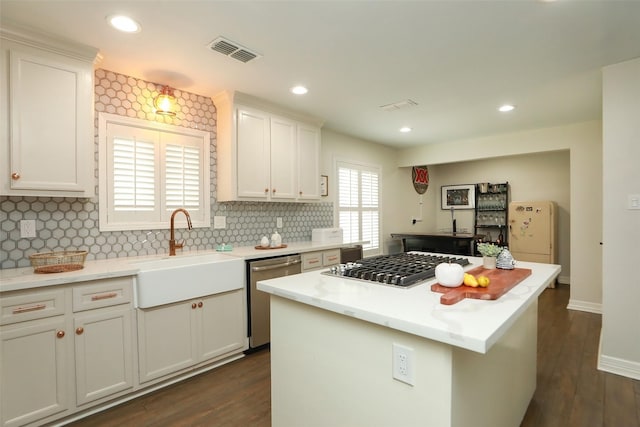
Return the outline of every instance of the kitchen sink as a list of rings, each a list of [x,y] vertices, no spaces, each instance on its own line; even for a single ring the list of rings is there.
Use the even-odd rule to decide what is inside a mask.
[[[244,259],[217,253],[195,255],[167,256],[137,261],[132,261],[132,265],[138,267],[139,271],[136,278],[136,300],[138,308],[148,308],[165,304],[182,301],[243,288],[245,284]]]

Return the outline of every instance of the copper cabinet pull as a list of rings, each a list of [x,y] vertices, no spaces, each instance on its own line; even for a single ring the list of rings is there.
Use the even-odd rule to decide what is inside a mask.
[[[268,193],[269,189],[267,188],[265,188],[264,191],[266,193]]]
[[[14,180],[16,180],[20,179],[20,174],[16,172],[12,173],[11,178]]]
[[[75,332],[76,332],[77,335],[79,335],[83,334],[84,330],[83,327],[78,327]]]
[[[93,295],[91,298],[92,301],[114,298],[118,296],[119,295],[115,292],[110,293],[97,295]]]
[[[272,191],[273,195],[274,194],[276,193],[276,189],[274,188]]]
[[[195,302],[193,303],[192,303],[191,307],[193,308],[191,309],[196,309],[197,305]]]
[[[319,260],[311,260],[310,259],[309,264],[314,264],[320,262]]]
[[[46,308],[46,304],[36,304],[36,305],[24,307],[19,307],[12,310],[12,314],[16,314],[34,311],[42,310]]]
[[[199,302],[198,305],[199,308],[202,308],[203,306],[203,302]]]
[[[58,331],[57,331],[56,335],[59,339],[64,337],[65,336],[65,332],[62,330]]]

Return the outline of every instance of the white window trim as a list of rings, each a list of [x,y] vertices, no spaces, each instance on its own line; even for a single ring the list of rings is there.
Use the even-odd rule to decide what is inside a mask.
[[[367,257],[379,255],[383,254],[382,225],[382,168],[380,165],[374,164],[351,160],[351,159],[335,157],[333,162],[334,164],[334,174],[335,178],[332,192],[336,195],[334,201],[334,224],[339,227],[339,215],[340,211],[339,200],[339,177],[338,170],[340,165],[347,167],[351,166],[357,168],[369,170],[378,173],[378,247],[363,250],[363,256]]]
[[[198,130],[117,115],[108,113],[100,112],[98,117],[99,169],[98,181],[99,205],[99,231],[147,230],[152,229],[166,229],[170,227],[169,214],[163,212],[157,221],[131,222],[110,222],[108,214],[109,210],[109,177],[108,154],[107,127],[109,123],[146,129],[162,133],[178,134],[197,138],[202,140],[202,174],[200,181],[202,188],[202,202],[203,214],[201,219],[192,218],[192,224],[194,228],[211,228],[210,175],[210,132]],[[186,218],[182,215],[177,215],[175,227],[186,227]],[[164,184],[157,191],[164,191]],[[157,165],[160,171],[162,165]],[[165,194],[161,194],[162,200]]]

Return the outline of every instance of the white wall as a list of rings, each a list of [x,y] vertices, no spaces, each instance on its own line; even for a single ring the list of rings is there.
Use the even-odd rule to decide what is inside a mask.
[[[569,150],[570,210],[570,255],[571,287],[570,308],[596,312],[600,312],[602,300],[602,266],[601,262],[602,220],[602,135],[600,120],[557,127],[537,129],[508,134],[496,135],[480,138],[427,145],[403,150],[399,154],[399,166],[408,166],[419,164],[436,165],[535,153],[556,152],[560,150]]]
[[[604,68],[603,81],[603,233],[604,240],[603,255],[603,322],[599,365],[600,369],[635,378],[640,380],[640,335],[637,328],[640,323],[640,280],[636,272],[640,256],[640,210],[629,210],[627,206],[629,194],[640,195],[640,58]]]

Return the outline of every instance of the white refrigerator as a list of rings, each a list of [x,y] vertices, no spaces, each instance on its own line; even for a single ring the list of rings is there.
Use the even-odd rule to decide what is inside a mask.
[[[515,201],[509,204],[508,220],[509,224],[509,250],[516,261],[526,261],[544,263],[557,263],[557,251],[556,236],[557,218],[555,202],[549,201],[520,202]]]

